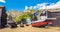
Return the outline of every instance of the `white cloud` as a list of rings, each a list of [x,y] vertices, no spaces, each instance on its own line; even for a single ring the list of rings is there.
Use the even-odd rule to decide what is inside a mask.
[[[36,6],[34,6],[33,9],[36,9]]]
[[[42,6],[39,6],[39,9],[45,9],[47,6],[47,9],[53,9],[60,8],[60,1],[56,2],[58,3],[51,3],[50,5],[46,6],[48,4],[42,4]],[[41,4],[40,3],[40,5],[41,5]]]
[[[48,3],[44,3],[38,4],[37,5],[28,7],[28,9],[46,9],[46,6],[48,10],[49,9],[53,9],[60,8],[60,1],[56,2],[58,3],[50,3],[52,4]],[[47,4],[51,4],[49,5],[47,6]]]
[[[33,6],[30,6],[29,9],[33,9]]]
[[[0,2],[6,3],[5,2],[5,0],[0,0]]]
[[[25,6],[25,10],[29,9],[28,8],[28,6]]]
[[[40,3],[42,4],[38,4],[32,8],[35,9],[39,9],[44,6],[47,6],[45,5],[50,3]]]
[[[60,1],[58,1],[58,2],[52,5],[51,3],[49,6],[46,7],[49,9],[60,8]]]
[[[45,4],[49,4],[47,3],[41,3],[40,5],[39,3],[39,7],[37,4],[37,7],[38,9],[43,8],[47,5]]]

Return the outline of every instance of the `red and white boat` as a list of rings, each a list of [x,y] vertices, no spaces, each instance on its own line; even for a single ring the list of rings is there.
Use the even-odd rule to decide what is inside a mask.
[[[48,23],[51,24],[52,24],[53,21],[57,19],[55,18],[44,18],[36,21],[32,21],[32,26],[35,27],[40,26],[44,26],[48,24]]]

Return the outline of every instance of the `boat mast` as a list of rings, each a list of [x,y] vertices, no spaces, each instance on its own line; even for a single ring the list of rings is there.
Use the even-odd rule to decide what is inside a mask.
[[[47,13],[48,15],[47,10],[48,12],[47,6],[45,6],[46,12],[46,17],[48,17],[48,16]]]

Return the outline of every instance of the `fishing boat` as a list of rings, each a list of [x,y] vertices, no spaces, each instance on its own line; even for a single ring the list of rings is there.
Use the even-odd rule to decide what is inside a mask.
[[[53,21],[57,19],[55,18],[48,18],[47,16],[47,12],[45,11],[41,12],[41,10],[38,16],[39,19],[36,21],[32,21],[32,26],[36,27],[41,26],[45,26],[49,24],[53,24]]]
[[[47,18],[42,20],[41,18],[41,20],[33,21],[32,24],[33,27],[44,26],[48,25],[48,24],[52,25],[54,20],[56,20],[56,18]]]

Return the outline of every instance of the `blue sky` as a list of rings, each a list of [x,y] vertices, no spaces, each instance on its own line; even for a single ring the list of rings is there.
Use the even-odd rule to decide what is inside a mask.
[[[53,4],[54,5],[57,4],[58,1],[60,3],[59,1],[60,1],[60,0],[4,0],[2,1],[2,0],[0,0],[0,6],[5,6],[7,11],[7,12],[13,9],[18,11],[24,11],[24,10],[29,8],[29,9],[32,9],[33,7],[36,9],[36,6],[43,4],[42,6],[44,5],[45,2],[45,5],[48,7],[49,7],[49,5]],[[30,7],[30,8],[29,8]],[[40,8],[40,7],[39,8]]]

